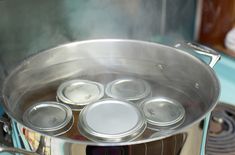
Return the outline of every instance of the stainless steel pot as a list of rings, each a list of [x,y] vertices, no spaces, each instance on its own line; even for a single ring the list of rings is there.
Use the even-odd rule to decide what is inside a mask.
[[[42,155],[91,155],[95,154],[142,155],[189,155],[198,155],[203,147],[203,138],[207,130],[207,122],[203,127],[203,122],[215,106],[219,95],[220,90],[219,83],[211,67],[213,67],[220,57],[215,51],[206,47],[192,43],[187,43],[177,44],[176,47],[170,47],[148,42],[129,40],[119,40],[107,39],[105,40],[96,40],[77,42],[64,45],[42,52],[27,59],[18,66],[5,80],[2,93],[4,101],[3,106],[5,110],[12,120],[11,124],[17,127],[20,138],[30,146],[26,150],[14,148],[1,147],[0,152],[16,152],[31,155],[39,154]],[[141,136],[134,140],[113,143],[97,142],[91,141],[80,135],[77,129],[78,112],[74,112],[74,126],[66,133],[57,137],[48,135],[32,130],[23,122],[22,117],[25,110],[36,102],[51,100],[56,100],[56,90],[60,83],[74,78],[93,80],[105,84],[116,78],[123,77],[134,77],[132,76],[147,80],[150,84],[152,88],[152,96],[161,96],[171,98],[182,104],[185,109],[185,119],[183,123],[176,128],[159,131],[146,129]],[[190,48],[197,53],[211,58],[209,65],[187,52]],[[184,50],[177,49],[181,46]]]

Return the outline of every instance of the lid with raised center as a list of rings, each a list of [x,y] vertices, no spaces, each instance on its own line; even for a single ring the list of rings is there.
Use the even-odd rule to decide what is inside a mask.
[[[98,100],[104,96],[104,88],[102,84],[95,82],[87,80],[73,80],[62,83],[57,90],[57,100],[67,104],[74,110],[75,109],[80,109],[84,107],[86,105],[92,102],[94,102]]]
[[[90,140],[104,142],[118,142],[129,141],[138,137],[144,130],[146,126],[146,123],[143,115],[139,108],[131,103],[118,100],[110,99],[106,99],[88,105],[82,110],[79,116],[79,120],[78,127],[81,133]]]
[[[57,102],[52,102],[47,101],[49,102],[41,102],[33,105],[26,110],[23,115],[23,121],[31,128],[37,131],[47,133],[51,135],[57,135],[61,134],[65,132],[72,126],[73,122],[73,117],[72,110],[67,106]]]
[[[106,94],[110,97],[120,99],[128,100],[133,101],[142,99],[150,95],[151,91],[151,88],[149,84],[145,81],[141,79],[131,78],[124,78],[122,79],[118,79],[109,83],[106,88]]]
[[[140,105],[140,106],[143,110],[143,111],[148,123],[157,127],[167,127],[171,128],[176,127],[175,125],[182,121],[185,115],[185,110],[183,106],[175,100],[169,98],[161,97],[153,97],[143,101]]]

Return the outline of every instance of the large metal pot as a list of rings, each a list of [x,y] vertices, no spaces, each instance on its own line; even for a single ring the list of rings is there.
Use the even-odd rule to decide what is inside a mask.
[[[148,42],[128,40],[119,40],[107,39],[105,40],[96,40],[77,42],[67,44],[42,52],[27,59],[23,62],[9,75],[5,81],[2,92],[4,101],[3,106],[8,115],[10,116],[15,130],[18,130],[20,138],[30,146],[23,149],[1,147],[0,151],[5,152],[17,152],[29,155],[41,154],[42,155],[90,155],[97,154],[140,155],[177,155],[199,155],[203,146],[203,138],[207,130],[207,121],[202,122],[215,106],[220,92],[219,82],[211,68],[218,61],[220,57],[214,50],[192,43],[177,44],[175,48]],[[96,76],[106,74],[136,76],[146,79],[151,79],[158,84],[151,86],[157,88],[157,95],[166,96],[173,98],[182,104],[185,108],[186,114],[183,124],[174,129],[159,132],[148,129],[138,138],[134,140],[114,143],[94,142],[80,137],[71,133],[62,135],[57,137],[38,132],[33,130],[23,122],[22,117],[24,111],[34,103],[40,101],[49,100],[55,100],[55,91],[61,81],[77,78],[85,78],[88,76],[97,81],[103,81],[107,76]],[[190,49],[200,54],[211,58],[209,65],[185,51],[178,49],[180,45],[186,50]],[[75,124],[78,119],[75,114]],[[70,130],[77,130],[76,126]]]

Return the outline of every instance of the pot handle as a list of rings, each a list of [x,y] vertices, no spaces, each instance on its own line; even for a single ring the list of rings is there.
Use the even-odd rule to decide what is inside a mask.
[[[210,57],[211,59],[209,63],[209,65],[212,69],[213,68],[215,64],[219,61],[221,57],[219,53],[215,50],[211,48],[205,46],[198,43],[192,42],[182,42],[184,43],[179,43],[174,46],[177,48],[178,48],[182,46],[187,47],[193,49],[196,53],[206,56]]]

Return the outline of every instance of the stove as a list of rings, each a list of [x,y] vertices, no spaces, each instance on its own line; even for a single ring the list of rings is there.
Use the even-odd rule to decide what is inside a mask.
[[[220,103],[213,111],[211,115],[211,118],[209,126],[208,134],[206,144],[206,154],[209,155],[235,155],[235,106],[222,103]]]

